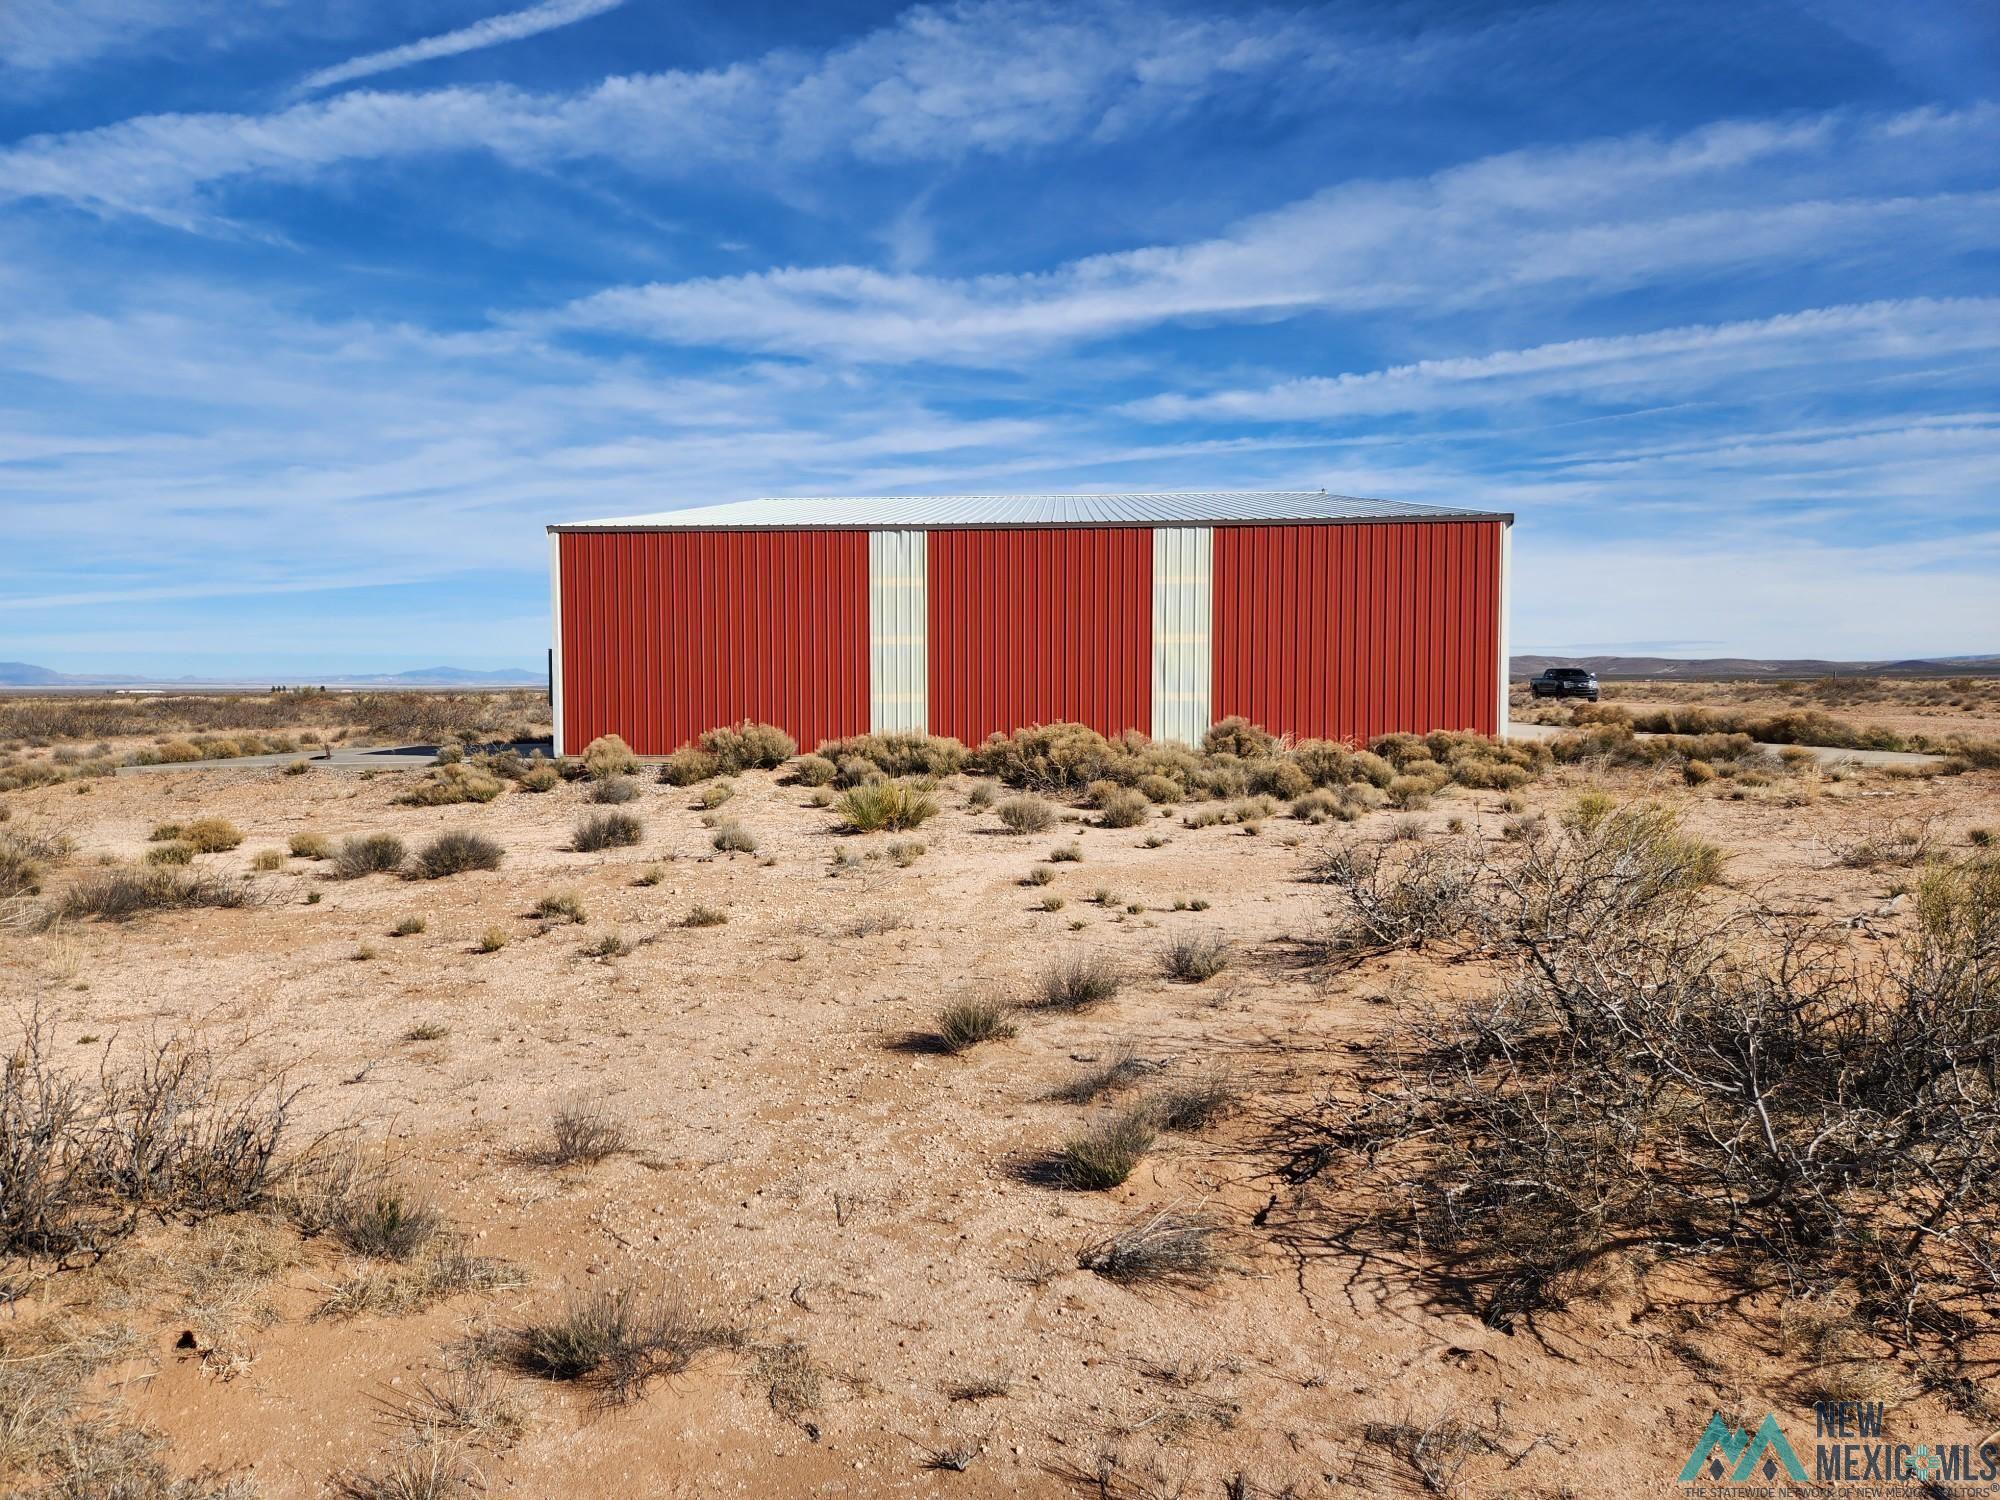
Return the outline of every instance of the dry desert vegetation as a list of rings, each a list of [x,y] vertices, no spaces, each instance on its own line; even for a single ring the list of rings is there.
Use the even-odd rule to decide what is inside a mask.
[[[1671,1482],[1706,1419],[1839,1399],[1888,1400],[1892,1431],[1992,1429],[2000,1174],[2000,784],[1976,715],[1925,721],[1963,753],[1919,764],[1850,766],[1760,748],[1728,725],[1652,739],[1601,713],[1547,743],[1397,735],[1368,747],[1282,743],[1230,721],[1198,753],[1052,725],[979,746],[884,735],[818,748],[745,724],[647,766],[613,740],[564,765],[476,748],[537,718],[533,702],[456,698],[432,705],[445,763],[383,775],[299,762],[108,773],[171,738],[294,735],[282,697],[141,716],[74,700],[0,703],[12,779],[0,801],[0,982],[12,1031],[0,1106],[0,1487],[45,1496],[1221,1496],[1653,1494]],[[309,704],[312,733],[377,733],[346,702]]]

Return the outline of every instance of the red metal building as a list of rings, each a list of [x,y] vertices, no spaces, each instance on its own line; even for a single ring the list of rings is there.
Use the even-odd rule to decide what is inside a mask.
[[[1214,721],[1237,714],[1282,735],[1357,740],[1396,730],[1502,730],[1506,713],[1506,602],[1510,515],[1300,492],[765,500],[550,527],[556,752],[572,754],[600,734],[618,732],[641,754],[664,755],[714,726],[749,718],[780,724],[805,746],[867,730],[918,729],[975,743],[990,733],[1057,719],[1195,743]]]

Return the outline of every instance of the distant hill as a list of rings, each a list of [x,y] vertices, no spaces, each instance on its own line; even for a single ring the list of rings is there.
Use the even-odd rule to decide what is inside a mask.
[[[317,675],[304,679],[286,679],[287,685],[320,685],[350,687],[455,687],[542,686],[547,678],[542,670],[515,668],[480,669],[436,666],[389,674],[351,674]],[[139,688],[268,687],[276,684],[272,678],[151,678],[135,674],[69,674],[33,664],[17,662],[0,662],[0,687],[69,689],[134,687]]]
[[[1703,680],[1772,678],[1781,679],[1849,676],[1947,677],[1961,675],[1978,676],[2000,674],[2000,655],[1872,661],[1735,658],[1683,659],[1656,657],[1518,655],[1511,658],[1510,674],[1517,678],[1534,676],[1549,666],[1574,666],[1591,670],[1602,678],[1645,678]]]

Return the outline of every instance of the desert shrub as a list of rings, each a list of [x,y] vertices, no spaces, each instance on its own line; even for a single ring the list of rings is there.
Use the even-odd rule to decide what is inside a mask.
[[[452,765],[461,763],[465,759],[462,745],[448,743],[438,747],[435,753],[436,763],[440,765]]]
[[[493,774],[467,764],[440,764],[423,779],[394,799],[399,806],[437,806],[464,803],[487,803],[499,796],[505,788],[505,782]]]
[[[885,779],[886,773],[872,761],[863,756],[849,754],[838,760],[834,785],[843,789],[871,784]]]
[[[1226,1230],[1221,1222],[1208,1214],[1169,1210],[1143,1220],[1083,1249],[1076,1258],[1078,1267],[1116,1282],[1131,1284],[1156,1283],[1197,1287],[1211,1283],[1229,1264]]]
[[[1143,793],[1135,789],[1110,787],[1095,798],[1101,824],[1109,828],[1126,828],[1138,826],[1148,819],[1151,803]]]
[[[1080,844],[1073,840],[1067,843],[1056,846],[1049,851],[1047,858],[1050,863],[1082,862],[1083,856]]]
[[[1080,792],[1093,781],[1107,779],[1121,752],[1095,731],[1081,724],[1061,722],[1016,730],[1012,735],[993,735],[968,758],[967,767],[1015,786],[1050,792]]]
[[[475,946],[478,952],[488,954],[500,951],[508,944],[509,936],[505,929],[495,925],[489,925],[482,932]]]
[[[1101,1098],[1129,1087],[1156,1065],[1141,1057],[1131,1043],[1122,1043],[1100,1060],[1086,1065],[1070,1079],[1050,1091],[1048,1097],[1054,1101],[1079,1105],[1094,1103]]]
[[[1398,839],[1354,840],[1328,848],[1318,861],[1314,877],[1335,887],[1341,900],[1335,923],[1325,942],[1329,954],[1350,956],[1401,947],[1419,948],[1463,933],[1474,916],[1482,861],[1476,847],[1459,840],[1413,845]]]
[[[735,795],[735,783],[727,780],[717,780],[702,788],[696,799],[696,806],[706,810],[716,810]]]
[[[1230,754],[1246,760],[1269,755],[1277,748],[1275,738],[1238,715],[1217,721],[1204,736],[1201,749],[1208,755]]]
[[[1233,956],[1231,946],[1226,940],[1215,934],[1188,934],[1171,939],[1162,950],[1161,965],[1166,977],[1185,983],[1201,983],[1226,970]]]
[[[703,749],[684,747],[673,752],[663,759],[658,777],[662,783],[675,786],[693,785],[719,774],[721,765],[717,757]]]
[[[1147,1100],[1146,1107],[1152,1120],[1162,1129],[1190,1134],[1203,1129],[1232,1113],[1241,1100],[1241,1094],[1234,1080],[1224,1072],[1209,1072],[1167,1084]]]
[[[314,832],[302,832],[291,835],[288,841],[288,849],[292,856],[316,861],[330,858],[333,846],[325,835]]]
[[[157,825],[150,832],[149,839],[155,842],[177,842],[185,844],[196,851],[205,853],[222,852],[236,848],[244,837],[227,819],[210,816],[196,819],[187,823],[165,823]]]
[[[719,852],[730,853],[754,853],[758,847],[758,842],[754,834],[732,820],[726,820],[717,826],[711,837],[712,847]]]
[[[279,1081],[233,1080],[216,1053],[173,1035],[151,1041],[127,1064],[74,1072],[56,1060],[50,1027],[37,1015],[25,1024],[0,1083],[0,1256],[56,1260],[99,1256],[139,1225],[142,1213],[194,1220],[251,1209],[267,1201],[282,1180],[296,1091]]]
[[[272,872],[284,868],[287,856],[283,850],[275,849],[266,849],[257,852],[251,859],[251,869],[260,872]]]
[[[919,827],[941,810],[933,790],[919,782],[884,780],[849,788],[840,799],[838,805],[844,826],[858,832],[905,831]]]
[[[1938,840],[1931,819],[1918,817],[1880,816],[1863,820],[1852,833],[1834,835],[1827,839],[1828,847],[1840,863],[1851,868],[1869,868],[1881,865],[1908,866],[1920,863],[1934,852]]]
[[[1260,794],[1286,800],[1294,799],[1312,789],[1314,784],[1310,776],[1290,758],[1273,755],[1252,762],[1247,773],[1248,787]]]
[[[553,1167],[595,1164],[627,1149],[628,1137],[624,1125],[600,1102],[592,1100],[572,1100],[561,1105],[552,1116],[547,1141],[531,1153],[532,1159],[541,1165]]]
[[[152,911],[204,908],[237,908],[248,904],[249,897],[241,883],[173,867],[112,867],[87,874],[63,891],[49,906],[48,917],[58,920],[86,919],[123,920]]]
[[[372,1191],[357,1193],[336,1209],[330,1227],[341,1243],[351,1251],[377,1259],[406,1260],[431,1243],[444,1227],[443,1217],[433,1205],[395,1186],[379,1185]]]
[[[597,852],[613,848],[635,846],[642,840],[643,824],[637,816],[626,812],[605,812],[588,816],[578,821],[573,830],[571,848],[577,852]]]
[[[1002,824],[1011,832],[1017,834],[1033,834],[1047,831],[1055,823],[1055,811],[1046,801],[1036,796],[1024,795],[1010,798],[997,806],[996,813]]]
[[[1014,1036],[1016,1031],[1007,1006],[991,998],[980,997],[953,1002],[939,1011],[935,1026],[935,1035],[940,1045],[949,1052],[959,1053],[985,1041]]]
[[[588,920],[586,909],[576,892],[556,892],[540,898],[536,905],[535,914],[544,921],[582,924]]]
[[[1187,793],[1182,784],[1169,776],[1155,772],[1148,772],[1140,776],[1133,784],[1133,788],[1154,804],[1172,804],[1180,802]]]
[[[1422,1247],[1422,1260],[1501,1327],[1561,1301],[1575,1281],[1613,1255],[1701,1256],[1709,1274],[1744,1287],[1854,1288],[1858,1316],[1906,1352],[1941,1352],[1957,1338],[1952,1306],[1992,1282],[1986,1230],[2000,1213],[2000,1181],[1989,1167],[2000,1144],[2000,1099],[1984,1081],[2000,1037],[1991,984],[2000,944],[2000,864],[1977,860],[1933,869],[1918,882],[1911,926],[1881,956],[1857,963],[1843,926],[1736,911],[1703,895],[1714,862],[1657,809],[1566,818],[1487,881],[1489,950],[1505,963],[1505,985],[1485,1004],[1415,1019],[1396,1086],[1324,1114],[1301,1147],[1316,1153],[1307,1173],[1338,1172],[1343,1202],[1373,1199],[1349,1224],[1359,1237]],[[1357,1193],[1350,1168],[1381,1194]]]
[[[745,720],[736,725],[711,729],[701,736],[699,748],[713,757],[720,773],[733,775],[749,769],[774,769],[783,765],[797,753],[797,745],[793,738],[777,726]]]
[[[553,789],[560,784],[560,772],[551,764],[544,762],[529,767],[520,777],[519,784],[523,791],[533,793],[544,793]]]
[[[339,879],[359,878],[371,874],[392,872],[400,869],[406,858],[406,847],[400,838],[391,833],[350,836],[342,842],[332,861],[332,873]]]
[[[690,908],[683,920],[683,925],[692,928],[697,928],[723,925],[728,921],[727,914],[720,909],[701,904],[696,904]]]
[[[587,795],[590,802],[598,804],[617,805],[637,800],[641,794],[639,786],[634,777],[623,775],[613,775],[593,782]]]
[[[978,781],[973,784],[967,794],[966,805],[970,810],[981,811],[992,805],[995,799],[995,788],[987,781]]]
[[[860,759],[885,775],[896,777],[918,775],[939,778],[955,774],[964,768],[968,758],[966,749],[958,740],[908,731],[891,731],[850,737],[821,744],[817,754],[837,766],[849,759]]]
[[[582,758],[583,766],[592,780],[601,780],[614,776],[637,774],[639,768],[639,759],[622,737],[614,733],[596,737],[585,747]]]
[[[1327,790],[1316,789],[1300,796],[1293,801],[1290,811],[1294,818],[1307,823],[1318,824],[1339,817],[1344,804],[1339,796]]]
[[[150,866],[187,866],[193,863],[197,852],[192,845],[179,841],[152,845],[144,855],[144,863]]]
[[[593,1385],[605,1400],[622,1401],[636,1397],[651,1379],[682,1373],[705,1351],[739,1347],[743,1338],[736,1329],[698,1316],[679,1303],[649,1302],[635,1288],[619,1287],[575,1292],[553,1318],[517,1329],[506,1343],[511,1363],[525,1374]]]
[[[25,842],[9,834],[0,834],[0,899],[38,894],[43,873],[43,865]]]
[[[1067,1140],[1060,1151],[1057,1171],[1063,1186],[1082,1191],[1107,1190],[1122,1184],[1150,1150],[1157,1135],[1144,1111],[1130,1111],[1111,1118]]]
[[[494,870],[500,867],[505,854],[500,845],[486,836],[466,830],[446,830],[423,846],[414,857],[412,873],[419,878],[437,879],[475,870]]]
[[[823,754],[810,754],[797,759],[792,766],[792,778],[804,785],[818,787],[832,783],[838,771],[837,763]]]
[[[1044,971],[1037,985],[1036,1002],[1041,1008],[1071,1012],[1086,1010],[1113,999],[1122,986],[1123,978],[1111,961],[1099,955],[1085,954],[1056,962]]]

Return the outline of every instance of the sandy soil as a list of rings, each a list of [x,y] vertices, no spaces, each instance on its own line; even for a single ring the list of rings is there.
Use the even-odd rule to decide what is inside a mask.
[[[391,805],[413,774],[174,772],[9,795],[16,827],[64,827],[79,843],[73,867],[140,856],[153,823],[214,813],[246,831],[243,847],[199,862],[249,881],[255,905],[0,936],[0,1002],[53,1016],[65,1045],[191,1026],[303,1084],[306,1130],[352,1129],[477,1245],[532,1275],[523,1290],[461,1297],[416,1316],[315,1317],[344,1257],[318,1240],[272,1278],[225,1361],[175,1349],[182,1315],[162,1303],[106,1387],[171,1440],[173,1464],[241,1472],[278,1500],[329,1494],[333,1477],[395,1448],[394,1408],[474,1329],[512,1326],[582,1286],[629,1284],[682,1296],[744,1327],[752,1347],[715,1355],[614,1411],[559,1385],[507,1378],[529,1415],[519,1442],[472,1453],[485,1494],[526,1496],[1315,1495],[1422,1492],[1409,1468],[1364,1435],[1368,1425],[1467,1413],[1505,1435],[1458,1476],[1463,1494],[1659,1494],[1711,1412],[1796,1407],[1761,1308],[1715,1311],[1697,1331],[1614,1288],[1513,1337],[1423,1297],[1399,1274],[1253,1227],[1259,1209],[1286,1198],[1268,1133],[1277,1111],[1368,1060],[1405,996],[1474,993],[1485,979],[1467,968],[1396,959],[1329,980],[1300,966],[1297,940],[1322,922],[1326,895],[1300,875],[1326,831],[1276,817],[1255,834],[1161,818],[1151,832],[1065,824],[1047,836],[1011,837],[953,781],[907,869],[882,853],[897,835],[843,836],[801,788],[747,774],[726,810],[759,838],[757,855],[715,855],[690,791],[646,785],[643,846],[595,856],[566,852],[582,788],[430,810]],[[1877,943],[1903,920],[1897,871],[1841,868],[1829,844],[1891,814],[1933,817],[1945,841],[2000,822],[2000,774],[1939,782],[1868,777],[1729,800],[1646,774],[1619,787],[1684,803],[1692,825],[1730,850],[1729,885],[1774,905],[1852,919],[1857,944]],[[1102,1109],[1051,1102],[1048,1091],[1126,1042],[1168,1078],[1222,1064],[1245,1086],[1249,1107],[1205,1135],[1170,1138],[1115,1192],[1063,1192],[1037,1171],[1047,1152]],[[1201,1204],[1242,1228],[1241,1269],[1207,1293],[1139,1294],[1075,1268],[1079,1248],[1153,1210]],[[980,988],[1022,991],[1051,960],[1087,950],[1116,957],[1132,978],[1116,1001],[1082,1016],[1027,1015],[1017,1037],[950,1058],[913,1044],[941,1003]],[[299,832],[428,834],[464,826],[505,845],[504,868],[440,881],[333,880],[309,860],[252,875],[249,858]],[[595,1167],[555,1172],[522,1160],[562,1102],[599,1097],[629,1128],[632,1150]],[[1234,967],[1198,987],[1159,976],[1163,941],[1191,931],[1226,933],[1239,947]],[[1455,791],[1420,816],[1498,838],[1505,817],[1496,794]],[[772,1396],[773,1349],[819,1373],[811,1402]],[[1021,880],[1054,846],[1075,838],[1085,854],[1038,889]],[[538,922],[534,902],[558,890],[581,897],[585,926]],[[1584,783],[1560,771],[1525,793],[1532,807],[1559,807]],[[1894,1408],[1910,1431],[1963,1425],[1927,1400]],[[582,956],[583,943],[612,929],[641,945],[617,960]],[[725,910],[726,926],[680,925],[696,902]],[[1714,1362],[1705,1376],[1673,1351],[1694,1337]],[[963,1473],[926,1467],[948,1449],[971,1455]],[[498,953],[474,945],[495,924],[511,938]],[[404,1040],[420,1022],[449,1028],[439,1041]],[[387,936],[413,914],[422,934]]]

